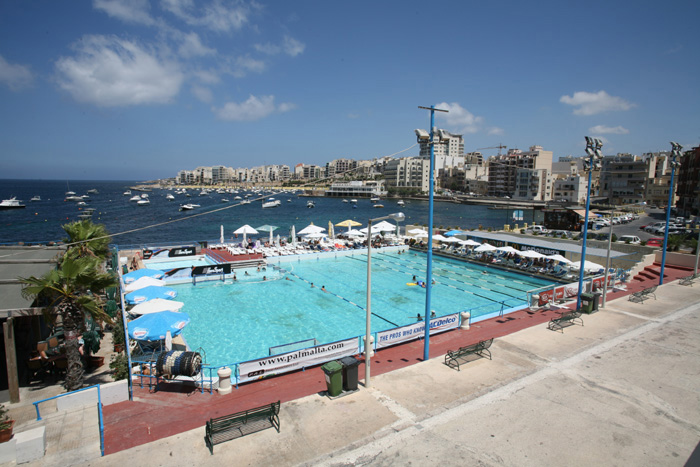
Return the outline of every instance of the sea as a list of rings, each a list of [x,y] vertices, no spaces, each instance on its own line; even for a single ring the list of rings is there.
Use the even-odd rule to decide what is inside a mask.
[[[366,227],[368,220],[403,211],[406,217],[403,225],[427,226],[429,217],[427,200],[404,199],[405,205],[399,206],[396,199],[381,199],[382,208],[375,208],[369,199],[358,199],[356,206],[339,198],[309,197],[286,193],[265,192],[264,199],[273,198],[281,201],[280,207],[263,209],[261,195],[256,195],[249,204],[242,204],[233,198],[253,192],[239,189],[239,194],[219,194],[214,191],[204,196],[199,196],[199,190],[188,189],[189,197],[168,189],[155,189],[146,193],[151,203],[146,206],[139,206],[123,193],[131,187],[139,185],[140,181],[112,181],[0,180],[0,200],[15,197],[27,206],[23,209],[0,210],[0,244],[44,244],[66,240],[66,235],[61,226],[78,220],[86,208],[93,208],[92,222],[103,224],[112,237],[112,243],[122,248],[140,248],[202,242],[219,242],[222,225],[225,241],[237,240],[233,232],[246,223],[254,228],[265,225],[275,225],[274,236],[288,237],[293,225],[297,232],[312,223],[328,229],[329,222],[334,224],[351,219]],[[446,201],[435,201],[433,227],[448,229],[501,228],[512,221],[513,211],[506,209],[491,209],[487,206],[459,204]],[[87,195],[85,207],[64,199],[68,191],[75,192],[78,196]],[[180,212],[180,204],[199,203],[198,209]],[[535,214],[531,211],[519,211],[521,221],[528,222]],[[307,201],[314,201],[315,208],[307,208]],[[261,232],[259,238],[269,238],[268,232]],[[337,234],[346,227],[335,227]],[[139,195],[145,192],[132,191],[132,195]],[[165,199],[171,193],[176,200]],[[38,195],[41,201],[29,201]],[[90,195],[87,190],[98,190]]]

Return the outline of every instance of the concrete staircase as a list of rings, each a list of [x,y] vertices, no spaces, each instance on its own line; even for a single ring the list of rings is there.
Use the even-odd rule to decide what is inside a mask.
[[[660,263],[654,263],[651,265],[645,267],[634,276],[633,281],[643,282],[651,280],[654,281],[658,281],[660,277]],[[664,270],[664,283],[686,276],[692,272],[692,269],[678,266],[673,266],[666,264]]]

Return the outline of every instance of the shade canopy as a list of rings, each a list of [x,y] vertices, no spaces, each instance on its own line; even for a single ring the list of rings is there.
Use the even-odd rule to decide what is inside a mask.
[[[351,237],[361,236],[365,235],[364,233],[358,230],[354,229],[350,229],[344,234]]]
[[[123,275],[123,279],[125,284],[129,284],[143,277],[152,277],[158,279],[162,278],[164,274],[163,271],[154,269],[144,268],[145,269],[140,269],[127,273]]]
[[[464,231],[458,230],[451,230],[446,232],[445,231],[444,236],[452,237],[450,236],[463,235],[469,233]]]
[[[528,258],[538,259],[539,258],[545,257],[546,256],[533,250],[521,250],[523,251],[518,251],[518,253],[517,254],[523,257]]]
[[[437,234],[432,237],[433,241],[437,241],[444,242],[448,239],[447,238],[439,234]]]
[[[481,245],[474,250],[477,252],[484,252],[495,251],[497,250],[496,247],[486,243]]]
[[[249,225],[247,224],[234,231],[234,234],[243,234],[244,243],[248,234],[258,234],[258,231]]]
[[[510,246],[505,246],[503,247],[498,247],[497,250],[498,250],[505,253],[517,253],[520,251]]]
[[[273,234],[274,230],[278,229],[279,227],[265,224],[267,225],[260,226],[255,229],[259,231],[269,232],[269,243],[272,244],[273,242]]]
[[[587,272],[596,272],[594,271],[604,270],[603,266],[596,263],[592,262],[586,260],[584,266],[584,271]],[[573,262],[569,264],[569,268],[573,270],[580,270],[581,262],[577,261],[578,262]]]
[[[137,304],[146,302],[155,299],[164,299],[168,300],[176,297],[177,293],[175,289],[168,287],[156,285],[150,285],[126,294],[125,299],[128,304]]]
[[[419,235],[423,234],[427,236],[428,232],[426,230],[418,228],[416,228],[408,231],[409,234],[414,235]]]
[[[306,235],[316,233],[324,232],[326,229],[322,227],[318,226],[317,226],[312,223],[303,229],[298,232],[298,235]]]
[[[362,224],[351,219],[349,219],[335,224],[335,226],[342,227],[348,227],[349,230],[352,227],[358,226],[362,225]]]
[[[375,230],[375,226],[379,231],[384,232],[395,232],[397,227],[394,225],[386,221],[382,221],[377,224],[373,226],[373,231]]]
[[[568,263],[570,263],[572,262],[563,256],[558,254],[553,255],[547,256],[547,258],[556,261]]]
[[[179,311],[184,306],[183,302],[172,300],[168,300],[160,298],[156,298],[139,304],[130,309],[129,313],[133,315],[143,315],[166,311]]]
[[[162,280],[149,277],[143,277],[131,283],[126,285],[125,291],[128,293],[137,290],[150,286],[163,286],[167,283]]]
[[[470,239],[468,239],[461,242],[461,243],[466,246],[479,246],[482,244],[478,242]]]
[[[165,339],[167,331],[170,331],[172,336],[177,336],[189,322],[190,318],[186,313],[169,311],[163,311],[155,313],[146,314],[128,323],[128,334],[132,339],[144,341],[156,341]]]

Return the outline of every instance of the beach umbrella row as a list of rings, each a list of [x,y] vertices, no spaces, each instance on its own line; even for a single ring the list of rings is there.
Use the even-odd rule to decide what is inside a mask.
[[[128,304],[138,304],[159,298],[168,300],[176,297],[177,293],[175,289],[159,285],[150,285],[131,292],[130,292],[125,295],[125,299]]]
[[[141,278],[146,277],[151,277],[157,279],[161,279],[164,275],[163,271],[154,269],[143,268],[133,271],[127,273],[123,275],[123,279],[125,284],[129,284]]]
[[[186,313],[171,311],[161,311],[156,313],[146,314],[128,323],[127,325],[129,337],[136,340],[145,341],[156,341],[165,339],[168,330],[172,337],[181,333],[185,326],[189,323],[190,319]]]

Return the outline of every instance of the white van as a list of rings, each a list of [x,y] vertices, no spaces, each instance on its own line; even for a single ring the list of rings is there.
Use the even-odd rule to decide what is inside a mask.
[[[543,226],[537,225],[533,225],[527,229],[529,231],[533,233],[544,234],[542,233],[546,233],[549,231]]]
[[[641,243],[641,239],[639,237],[631,235],[622,235],[624,236],[619,237],[617,241],[619,243],[639,244]]]

